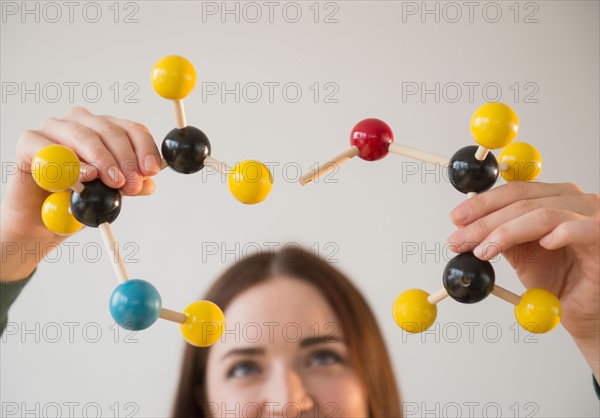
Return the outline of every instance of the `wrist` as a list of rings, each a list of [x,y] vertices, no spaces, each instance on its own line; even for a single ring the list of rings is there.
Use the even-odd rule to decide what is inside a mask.
[[[0,231],[1,252],[2,256],[0,262],[0,281],[7,282],[20,280],[30,276],[42,259],[66,238],[52,233],[43,226],[31,226],[27,228],[18,228],[14,227],[24,224],[10,214],[10,209],[2,205],[2,219]]]
[[[1,235],[1,248],[2,258],[0,262],[1,269],[0,274],[0,281],[6,282],[13,281],[17,281],[28,277],[38,265],[42,258],[41,243],[38,241],[24,239],[10,234],[3,231]]]

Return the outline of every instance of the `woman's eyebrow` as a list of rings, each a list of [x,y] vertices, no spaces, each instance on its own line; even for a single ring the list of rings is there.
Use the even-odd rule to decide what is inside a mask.
[[[264,348],[240,348],[238,349],[234,349],[222,356],[221,360],[223,360],[228,357],[236,355],[262,355],[266,354]]]
[[[326,343],[346,343],[346,341],[342,338],[334,336],[316,336],[318,337],[307,338],[300,341],[300,346],[302,348],[314,345]]]

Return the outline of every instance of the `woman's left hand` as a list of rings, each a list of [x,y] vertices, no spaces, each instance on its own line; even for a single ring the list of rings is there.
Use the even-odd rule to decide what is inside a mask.
[[[526,288],[543,288],[558,296],[562,306],[562,324],[572,336],[594,371],[595,376],[599,379],[600,310],[600,199],[598,195],[584,193],[578,186],[568,183],[555,184],[534,182],[512,182],[471,198],[457,206],[450,214],[452,220],[459,229],[448,238],[451,250],[458,252],[473,251],[478,258],[488,260],[501,253],[509,262]]]

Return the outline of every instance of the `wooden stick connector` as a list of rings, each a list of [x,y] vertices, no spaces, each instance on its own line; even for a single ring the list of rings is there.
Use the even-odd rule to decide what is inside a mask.
[[[119,283],[123,283],[128,280],[128,274],[117,243],[109,223],[105,222],[98,226],[106,249],[108,254],[112,254],[111,262]]]
[[[165,169],[165,168],[169,166],[168,165],[167,161],[163,158],[161,158],[160,169],[161,171]]]
[[[359,154],[359,150],[357,146],[352,146],[347,150],[333,158],[321,165],[316,169],[309,172],[301,177],[299,181],[300,185],[304,186],[316,180],[325,174],[333,170],[337,167],[353,158]]]
[[[428,163],[436,165],[445,166],[449,164],[450,160],[449,158],[414,148],[399,144],[395,143],[391,143],[389,146],[389,152],[415,159]]]
[[[162,307],[160,311],[159,316],[160,318],[181,324],[184,324],[187,318],[185,314]]]
[[[184,107],[183,100],[174,100],[175,110],[176,122],[176,126],[178,129],[182,129],[186,127],[187,125]]]
[[[491,293],[503,300],[514,305],[517,305],[520,301],[521,297],[516,294],[510,291],[495,284],[493,289]]]
[[[77,193],[81,193],[84,189],[84,185],[79,181],[77,181],[71,186],[71,190],[72,190]]]
[[[436,292],[430,295],[427,299],[430,304],[434,305],[443,300],[449,296],[445,288],[443,287]]]
[[[208,168],[225,176],[226,176],[231,172],[232,168],[230,167],[225,163],[218,160],[217,160],[211,156],[207,156],[204,160],[204,165]]]
[[[484,161],[487,156],[490,150],[482,146],[479,146],[475,154],[475,158],[480,161]]]

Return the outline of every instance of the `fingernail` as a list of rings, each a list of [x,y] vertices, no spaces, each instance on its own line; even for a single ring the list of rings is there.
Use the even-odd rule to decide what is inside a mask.
[[[482,244],[479,245],[473,249],[473,254],[478,258],[482,260],[486,260],[485,259],[482,254],[483,248]]]
[[[124,180],[124,176],[116,166],[111,166],[107,171],[109,176],[115,183],[119,183],[123,178]]]
[[[451,221],[455,224],[460,224],[467,220],[470,214],[470,207],[468,206],[461,205],[454,209],[450,214]]]
[[[448,237],[447,242],[450,244],[454,244],[458,247],[460,247],[465,240],[465,238],[464,234],[462,230],[457,230]]]
[[[157,172],[161,169],[155,157],[151,155],[147,155],[144,160],[144,166],[147,171],[153,172]]]
[[[552,233],[550,233],[542,238],[539,242],[541,245],[545,247],[551,244],[552,240]]]
[[[95,166],[91,165],[86,165],[82,164],[80,167],[80,179],[96,178],[98,174],[99,171]]]
[[[473,249],[473,254],[481,260],[488,260],[496,256],[496,249],[498,249],[497,245],[492,245],[487,241],[482,241],[478,246]]]

